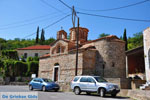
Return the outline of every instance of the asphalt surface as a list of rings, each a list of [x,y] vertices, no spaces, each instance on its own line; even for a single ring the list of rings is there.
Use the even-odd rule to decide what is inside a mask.
[[[87,95],[84,93],[83,93],[80,95],[76,95],[72,92],[54,92],[52,91],[48,92],[44,92],[37,90],[29,91],[28,86],[9,86],[5,85],[7,86],[0,86],[0,92],[37,92],[38,94],[38,100],[131,100],[130,98],[126,97],[122,97],[118,96],[114,98],[110,97],[112,96],[107,96],[103,98],[102,98],[97,95],[91,94],[93,95]]]

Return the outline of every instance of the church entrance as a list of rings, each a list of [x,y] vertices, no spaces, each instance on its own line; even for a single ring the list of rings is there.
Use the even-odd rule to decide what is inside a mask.
[[[53,81],[56,81],[54,82],[59,81],[59,64],[57,62],[55,65],[54,63],[53,74]]]
[[[54,81],[58,81],[58,67],[57,67],[55,68],[54,69]]]

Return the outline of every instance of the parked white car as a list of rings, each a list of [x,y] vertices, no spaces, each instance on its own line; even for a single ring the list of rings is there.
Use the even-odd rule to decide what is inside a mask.
[[[93,92],[97,92],[102,98],[103,96],[104,98],[105,94],[110,94],[114,97],[116,97],[117,93],[121,92],[120,91],[120,89],[118,85],[112,83],[108,83],[105,79],[99,76],[76,76],[71,83],[71,88],[76,95],[78,95],[82,92],[87,92],[85,93],[89,94]]]

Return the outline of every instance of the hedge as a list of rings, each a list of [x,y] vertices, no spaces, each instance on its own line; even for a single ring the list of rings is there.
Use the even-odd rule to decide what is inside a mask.
[[[27,63],[20,61],[15,61],[14,64],[14,69],[15,73],[14,71],[14,76],[25,76],[27,71],[28,66]]]
[[[19,58],[18,59],[18,54],[16,50],[2,50],[2,57],[6,57],[7,59],[11,59],[18,60]]]
[[[25,75],[30,76],[32,75],[30,74],[34,74],[38,75],[38,71],[39,63],[38,61],[31,61],[29,62],[28,63],[28,67],[27,74]]]
[[[3,60],[3,62],[1,63],[0,61],[0,65],[1,64],[3,64],[1,68],[4,70],[1,70],[3,74],[3,77],[11,77],[26,76],[24,77],[28,76],[31,76],[32,73],[33,75],[33,73],[37,75],[38,73],[38,68],[39,64],[38,61],[33,61],[27,62],[12,60]]]

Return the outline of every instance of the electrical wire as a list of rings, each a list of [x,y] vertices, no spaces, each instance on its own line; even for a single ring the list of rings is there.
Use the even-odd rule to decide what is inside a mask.
[[[149,1],[150,1],[150,0],[145,0],[143,1],[142,1],[131,4],[119,7],[107,9],[95,10],[97,9],[93,10],[95,9],[85,9],[77,7],[76,8],[80,10],[87,11],[96,11],[94,12],[98,11],[96,12],[101,11],[111,11],[125,8],[129,7],[134,6],[145,3]]]
[[[39,16],[32,18],[24,20],[11,23],[10,24],[0,25],[0,27],[4,27],[9,26],[16,24],[20,24],[28,22],[39,19],[46,17],[50,15],[54,15],[58,13],[54,12],[46,15]]]
[[[72,10],[72,7],[71,7],[61,0],[57,0],[60,2],[68,8]]]
[[[144,22],[150,22],[150,20],[136,19],[125,18],[117,17],[108,16],[100,15],[93,14],[81,12],[76,12],[79,14],[87,15],[92,16],[94,16],[106,18],[116,19],[125,20],[133,21]]]
[[[67,14],[62,11],[51,5],[45,1],[44,0],[40,0],[40,1],[49,7],[50,7],[56,10],[61,13],[65,14]]]
[[[70,16],[72,14],[69,14],[65,16],[54,22],[49,25],[48,25],[42,29],[46,29],[49,28],[49,27],[54,25],[63,20]],[[31,34],[24,37],[25,38],[27,38],[37,33],[35,32]],[[42,30],[39,30],[40,33]]]
[[[25,26],[29,25],[34,24],[37,22],[45,21],[50,19],[59,17],[60,15],[59,13],[59,15],[48,18],[44,18],[46,19],[39,20],[32,22],[24,24],[13,26],[8,27],[0,28],[0,30],[4,30],[12,28],[16,28]]]

